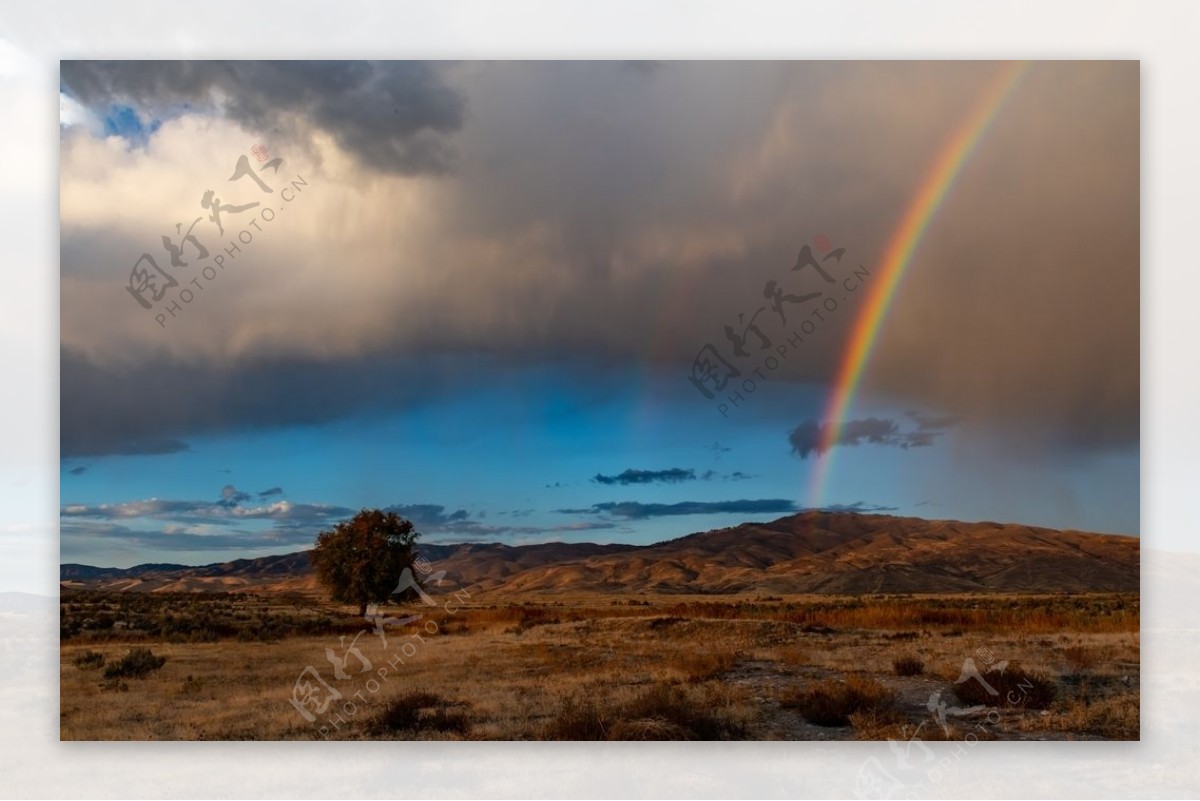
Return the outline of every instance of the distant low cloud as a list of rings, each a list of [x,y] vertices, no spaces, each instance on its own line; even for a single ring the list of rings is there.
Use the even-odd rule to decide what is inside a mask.
[[[298,550],[311,547],[313,543],[313,535],[307,531],[291,528],[274,528],[258,531],[236,528],[230,528],[215,532],[196,532],[177,526],[165,526],[149,529],[139,529],[122,523],[106,521],[63,520],[60,533],[66,542],[78,547],[95,547],[99,541],[111,544],[118,543],[150,552],[242,552],[289,548]]]
[[[672,468],[663,470],[645,470],[627,469],[620,474],[611,476],[598,474],[592,479],[594,482],[606,485],[623,485],[663,483],[678,483],[697,479],[695,471],[691,469]]]
[[[867,418],[847,421],[838,428],[834,442],[829,442],[829,434],[832,423],[807,420],[791,431],[788,437],[792,452],[803,459],[824,453],[829,445],[854,446],[869,444],[905,449],[929,446],[947,430],[958,422],[958,418],[950,416],[929,416],[909,411],[909,416],[916,427],[902,428],[898,420],[887,418]]]
[[[720,473],[710,469],[700,475],[700,479],[706,481],[720,480],[729,481],[741,481],[756,478],[757,476],[739,471],[734,471],[730,473]]]
[[[483,522],[486,516],[483,512],[473,515],[464,509],[449,511],[444,506],[436,504],[407,504],[389,506],[384,511],[392,511],[411,521],[427,542],[449,543],[464,542],[493,542],[509,540],[517,536],[544,536],[583,531],[612,529],[616,527],[612,522],[603,520],[577,521],[551,525],[515,525],[503,524],[495,525]],[[515,510],[508,513],[510,517],[524,518],[532,514],[533,510]]]
[[[820,511],[831,512],[879,513],[897,511],[899,507],[865,503],[867,502],[860,501],[850,504],[837,504],[821,507]]]
[[[76,476],[84,474],[88,470],[88,466],[79,466],[69,470],[68,473]]]
[[[496,512],[497,516],[508,516],[516,518],[522,518],[530,516],[534,513],[534,509],[516,509],[512,510],[503,510]],[[481,518],[484,516],[483,513],[479,513]]]
[[[563,509],[558,511],[565,514],[601,514],[637,520],[659,517],[705,514],[745,514],[790,513],[798,511],[795,502],[784,499],[766,499],[762,500],[737,500],[714,502],[702,502],[694,501],[668,504],[630,502],[612,502],[595,504],[585,509]]]
[[[511,544],[518,542],[529,542],[526,538],[534,537],[538,543],[559,540],[563,534],[577,534],[582,532],[599,530],[610,531],[619,528],[614,522],[604,520],[574,521],[573,522],[546,526],[490,526],[474,521],[466,521],[461,525],[430,533],[423,537],[422,542],[440,544],[505,542]]]
[[[261,499],[276,496],[283,495],[285,491],[280,487],[273,487],[259,492],[257,496]]]
[[[66,504],[61,507],[60,516],[65,519],[132,520],[141,518],[176,523],[215,525],[227,525],[237,521],[266,520],[292,524],[320,525],[345,519],[355,512],[343,506],[320,504],[302,504],[280,501],[267,504],[248,506],[242,504],[250,496],[226,484],[218,501],[150,499],[108,504]]]
[[[250,495],[226,484],[215,501],[152,499],[109,504],[66,504],[60,508],[60,529],[72,549],[87,550],[101,541],[160,552],[226,551],[234,553],[272,549],[311,547],[318,533],[352,517],[358,510],[342,506],[314,503],[295,503],[285,500],[249,504]],[[440,504],[396,504],[384,508],[410,520],[426,542],[445,543],[510,541],[522,537],[550,538],[594,530],[613,530],[621,526],[608,519],[574,520],[546,525],[490,525],[483,522],[484,513],[473,516],[465,509],[449,510]],[[511,517],[528,517],[533,510],[514,510]]]

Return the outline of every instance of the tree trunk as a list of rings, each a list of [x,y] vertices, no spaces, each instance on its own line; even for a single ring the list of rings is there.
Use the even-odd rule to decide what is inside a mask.
[[[367,608],[367,601],[360,601],[359,608],[359,617],[365,617]]]

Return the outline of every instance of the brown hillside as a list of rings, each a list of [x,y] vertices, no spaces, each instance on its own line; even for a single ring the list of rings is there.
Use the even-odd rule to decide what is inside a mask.
[[[421,546],[421,551],[456,584],[495,593],[727,593],[750,592],[844,594],[879,593],[1036,592],[1136,591],[1139,586],[1139,541],[1136,537],[1105,535],[985,522],[969,523],[846,513],[808,512],[765,523],[704,532],[649,546],[577,544]],[[150,565],[123,570],[62,565],[63,586],[145,591],[201,591],[240,590],[319,592],[305,552],[198,567]]]

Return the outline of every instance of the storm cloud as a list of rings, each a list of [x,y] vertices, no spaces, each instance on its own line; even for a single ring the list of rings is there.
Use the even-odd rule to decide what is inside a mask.
[[[842,283],[861,264],[877,282],[880,256],[929,168],[999,68],[993,63],[669,63],[642,70],[609,63],[437,64],[64,62],[63,88],[97,112],[122,103],[161,123],[142,150],[66,127],[62,147],[63,456],[176,452],[201,433],[337,419],[373,406],[400,408],[439,384],[413,380],[413,361],[481,354],[500,371],[514,363],[567,358],[579,363],[637,362],[685,379],[699,350],[710,343],[747,374],[792,335],[762,294],[772,279],[792,293],[822,292],[821,301],[785,307],[795,325],[828,297],[840,304],[811,343],[781,361],[772,381],[829,383],[861,299]],[[965,168],[919,247],[878,339],[861,391],[862,397],[940,411],[1034,448],[1109,449],[1136,444],[1139,418],[1139,76],[1136,62],[1043,62],[1030,70]],[[259,250],[164,331],[122,291],[132,262],[179,221],[194,218],[200,191],[227,177],[234,157],[259,130],[298,144],[286,167],[306,174],[312,189]],[[798,251],[818,233],[845,250],[828,285],[813,273],[791,273]],[[759,310],[767,350],[751,338],[745,358],[734,355],[723,330]],[[789,437],[797,455],[811,455],[822,421]],[[937,434],[918,426],[896,444],[925,445]]]
[[[441,172],[449,168],[453,152],[446,138],[463,126],[464,100],[445,83],[436,64],[415,62],[315,61],[62,61],[61,78],[64,91],[84,105],[102,114],[115,105],[142,110],[146,115],[171,116],[208,107],[245,127],[273,139],[283,136],[298,142],[303,131],[315,129],[330,134],[340,147],[361,159],[367,166],[384,171],[402,173]]]
[[[400,407],[486,373],[463,360],[419,360],[397,357],[375,359],[353,358],[334,362],[295,358],[247,359],[228,362],[181,362],[161,356],[131,364],[99,365],[78,351],[63,349],[60,356],[61,450],[64,457],[121,454],[155,455],[184,451],[190,447],[179,437],[330,422],[356,412]]]

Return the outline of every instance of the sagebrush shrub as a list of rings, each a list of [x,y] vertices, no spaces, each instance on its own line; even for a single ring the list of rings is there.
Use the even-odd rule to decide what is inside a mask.
[[[924,662],[919,658],[913,655],[903,655],[893,660],[893,669],[897,676],[914,676],[919,675],[924,672],[925,666]]]
[[[849,726],[851,715],[868,712],[883,713],[894,708],[895,694],[874,679],[851,677],[844,681],[826,680],[807,691],[783,700],[781,704],[787,708],[795,708],[811,723],[822,726]]]
[[[126,655],[116,662],[109,664],[105,669],[104,676],[109,679],[120,678],[139,678],[159,669],[165,664],[166,658],[154,654],[149,648],[141,647],[135,647],[130,649]]]

